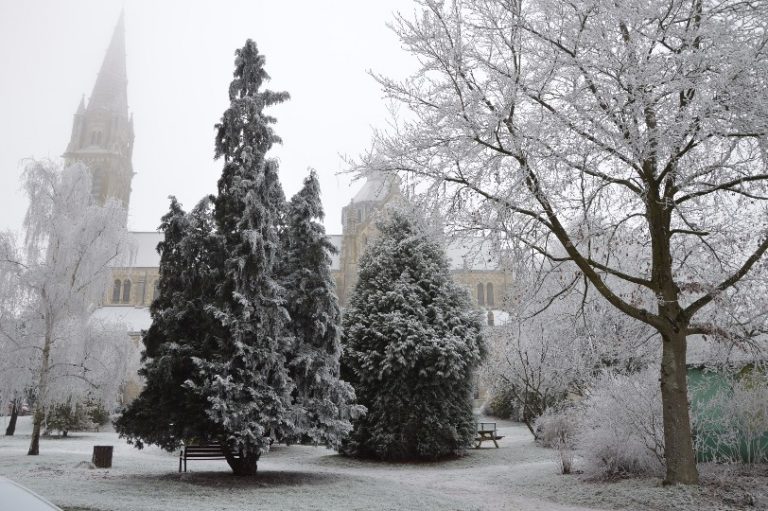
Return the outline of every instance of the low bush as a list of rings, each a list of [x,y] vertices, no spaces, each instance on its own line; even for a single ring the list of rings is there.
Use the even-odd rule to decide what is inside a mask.
[[[634,474],[663,475],[664,467],[664,445],[661,398],[658,380],[658,372],[655,368],[628,375],[606,373],[599,378],[583,403],[576,435],[576,444],[584,458],[586,471],[596,475],[618,476]]]
[[[576,436],[582,410],[579,406],[572,405],[557,409],[551,408],[536,420],[535,427],[539,443],[545,447],[555,449],[558,454],[561,474],[568,474],[572,472],[575,458]]]
[[[513,417],[516,411],[514,404],[514,393],[508,390],[502,390],[492,394],[488,400],[483,404],[482,411],[484,415],[501,419],[508,419],[512,418],[517,419],[517,417]]]

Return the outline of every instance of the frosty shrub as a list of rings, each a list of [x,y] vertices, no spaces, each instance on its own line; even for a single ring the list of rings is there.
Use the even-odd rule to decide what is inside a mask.
[[[728,462],[741,462],[751,464],[768,462],[768,374],[759,369],[750,368],[741,374],[720,371],[712,373],[719,385],[708,389],[704,383],[694,390],[694,394],[700,394],[705,397],[694,402],[692,407],[694,428],[696,432],[696,449],[700,459]]]
[[[508,419],[512,417],[519,418],[513,402],[515,394],[513,390],[501,388],[492,390],[492,393],[483,405],[482,412],[485,415],[502,419]]]
[[[367,408],[367,414],[353,422],[354,430],[344,451],[352,455],[385,459],[437,459],[461,454],[474,438],[475,432],[472,404],[473,373],[483,354],[479,316],[472,308],[468,293],[452,281],[444,251],[412,218],[401,212],[393,212],[390,219],[378,224],[379,236],[369,244],[360,261],[359,277],[343,319],[343,335],[342,376],[354,386],[359,403]]]
[[[70,431],[80,431],[95,430],[109,422],[109,415],[107,411],[101,403],[94,401],[73,402],[71,399],[70,401],[53,405],[48,408],[45,420],[45,434],[48,435],[53,431],[59,431],[63,437],[66,437]]]
[[[575,406],[566,406],[559,408],[550,408],[536,420],[535,427],[539,441],[542,445],[556,450],[558,454],[561,474],[568,474],[572,472],[575,455],[575,442],[578,424],[581,420],[582,408]]]
[[[583,413],[578,426],[577,445],[585,460],[586,470],[594,475],[606,475],[611,476],[629,474],[663,475],[664,466],[664,444],[661,397],[658,382],[658,372],[654,369],[646,369],[635,374],[625,375],[606,373],[597,380],[592,391],[583,403]]]

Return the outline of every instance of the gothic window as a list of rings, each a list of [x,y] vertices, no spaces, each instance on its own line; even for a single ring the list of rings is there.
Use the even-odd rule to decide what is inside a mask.
[[[484,289],[484,285],[482,283],[478,283],[477,286],[477,301],[479,305],[485,305]]]
[[[129,303],[130,299],[131,283],[131,281],[127,279],[123,281],[123,291],[122,302],[125,303]]]
[[[118,278],[114,282],[113,288],[112,299],[112,303],[118,303],[120,302],[121,292],[121,282]]]
[[[494,294],[493,284],[489,282],[489,283],[486,284],[486,301],[488,306],[494,306],[495,299]]]

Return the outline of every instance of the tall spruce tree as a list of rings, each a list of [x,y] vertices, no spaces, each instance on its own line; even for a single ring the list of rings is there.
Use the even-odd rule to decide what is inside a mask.
[[[270,127],[276,120],[264,113],[264,108],[289,98],[286,92],[259,91],[269,77],[263,68],[264,59],[251,39],[236,54],[234,78],[229,89],[230,104],[217,128],[215,157],[225,160],[217,196],[204,201],[192,214],[186,216],[174,200],[164,220],[165,241],[161,246],[160,297],[152,306],[153,323],[145,339],[145,366],[146,388],[118,422],[118,431],[140,447],[144,441],[172,450],[184,439],[219,442],[235,475],[255,475],[259,458],[275,438],[289,438],[296,433],[297,408],[292,401],[293,385],[286,362],[294,346],[283,329],[288,316],[274,266],[280,249],[278,233],[285,200],[278,178],[277,163],[264,155],[279,139]]]
[[[388,219],[378,224],[380,235],[369,244],[359,263],[359,277],[343,320],[343,374],[353,385],[359,403],[367,408],[367,414],[353,422],[354,430],[344,450],[351,455],[393,460],[412,459],[436,459],[458,455],[470,444],[474,434],[472,407],[472,375],[484,353],[479,315],[472,308],[468,293],[452,281],[444,251],[439,244],[431,240],[417,223],[404,213],[394,211]]]
[[[220,429],[219,438],[233,472],[239,475],[255,474],[260,455],[268,449],[272,439],[288,437],[295,433],[295,412],[291,398],[293,387],[286,365],[286,355],[292,350],[282,331],[288,314],[283,305],[282,290],[275,278],[275,264],[279,251],[278,229],[285,200],[278,176],[278,166],[275,160],[267,159],[266,152],[279,140],[271,126],[276,120],[263,112],[265,108],[288,99],[288,93],[260,89],[269,76],[264,69],[264,59],[251,39],[236,52],[234,77],[229,88],[230,107],[225,111],[217,128],[215,156],[224,160],[224,166],[213,211],[216,230],[222,241],[224,258],[215,297],[207,308],[218,321],[224,333],[215,339],[216,348],[207,358],[195,360],[200,372],[204,375],[202,383],[189,382],[208,402],[207,415]]]
[[[334,282],[330,270],[330,255],[338,252],[326,235],[321,221],[324,216],[320,195],[319,183],[315,172],[311,171],[302,188],[291,200],[287,208],[285,229],[283,236],[282,274],[287,308],[291,319],[288,328],[294,343],[294,350],[289,362],[290,374],[295,384],[294,399],[300,413],[300,432],[309,436],[313,441],[337,448],[352,428],[347,416],[363,411],[359,407],[353,406],[354,392],[349,384],[339,379],[341,346],[340,341],[340,311]]]
[[[153,322],[143,338],[142,367],[138,373],[144,377],[145,384],[139,396],[127,408],[115,423],[118,433],[140,448],[146,443],[155,444],[167,450],[176,449],[182,440],[194,438],[205,441],[217,439],[219,428],[207,415],[208,401],[185,382],[202,382],[195,360],[206,357],[216,348],[212,340],[216,331],[221,329],[217,321],[207,310],[206,305],[213,295],[218,281],[219,266],[216,259],[222,254],[214,233],[211,213],[212,197],[206,197],[190,213],[185,213],[180,204],[172,196],[169,212],[163,217],[160,228],[164,234],[164,239],[157,247],[161,255],[159,268],[158,295],[149,308]]]

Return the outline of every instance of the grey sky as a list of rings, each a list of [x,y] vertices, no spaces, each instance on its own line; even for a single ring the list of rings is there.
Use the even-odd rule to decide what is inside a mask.
[[[227,91],[233,68],[233,52],[251,37],[267,57],[267,71],[272,77],[269,88],[291,92],[291,101],[270,110],[278,119],[276,130],[285,143],[272,152],[280,161],[282,183],[288,196],[297,191],[309,166],[319,170],[329,233],[341,233],[340,211],[361,183],[350,183],[350,177],[335,175],[344,166],[338,154],[356,155],[367,148],[372,126],[383,124],[387,114],[378,85],[365,71],[369,69],[395,76],[403,76],[416,65],[404,54],[395,35],[384,25],[392,19],[394,11],[412,12],[411,0],[268,1],[254,0],[207,2],[144,0],[33,0],[0,2],[0,229],[19,229],[27,205],[18,185],[24,157],[60,158],[69,140],[72,118],[82,95],[89,96],[122,5],[125,5],[129,106],[135,122],[134,176],[129,221],[132,230],[154,230],[168,205],[167,196],[174,193],[188,209],[205,194],[215,192],[221,164],[213,161],[213,127],[228,104]]]

